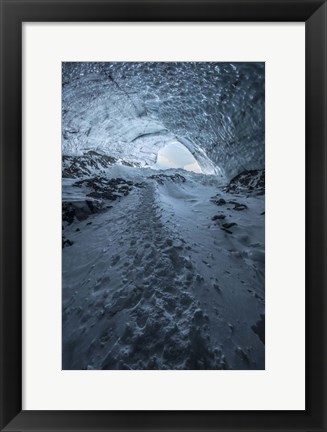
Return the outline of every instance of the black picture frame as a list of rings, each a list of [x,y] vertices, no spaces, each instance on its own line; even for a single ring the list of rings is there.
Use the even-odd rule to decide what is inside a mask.
[[[1,226],[0,271],[1,282],[0,395],[0,431],[217,431],[272,431],[327,431],[326,414],[327,401],[326,396],[327,369],[326,344],[327,315],[326,292],[326,142],[327,62],[326,44],[327,24],[327,1],[315,0],[124,0],[117,1],[102,0],[1,0],[1,154],[0,158],[1,200],[0,222]],[[306,92],[306,280],[306,411],[22,411],[22,188],[22,22],[101,21],[265,21],[269,22],[296,21],[305,22],[306,34]]]

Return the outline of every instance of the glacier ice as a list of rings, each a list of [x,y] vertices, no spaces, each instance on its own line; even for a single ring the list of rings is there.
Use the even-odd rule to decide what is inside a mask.
[[[264,63],[250,63],[144,62],[86,63],[64,62],[63,66],[62,97],[62,147],[64,155],[81,155],[90,150],[100,151],[116,158],[122,159],[138,166],[151,166],[155,164],[160,149],[176,141],[188,148],[200,165],[202,172],[210,174],[222,174],[229,179],[245,170],[264,169],[265,103],[264,93],[265,79]]]

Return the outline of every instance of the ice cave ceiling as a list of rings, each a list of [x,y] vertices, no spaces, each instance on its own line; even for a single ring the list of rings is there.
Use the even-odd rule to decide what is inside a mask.
[[[264,63],[166,63],[162,62],[118,63],[76,63],[64,62],[63,66],[62,85],[62,144],[63,154],[81,154],[89,150],[97,150],[142,166],[150,166],[156,163],[158,151],[173,142],[181,143],[190,150],[204,173],[221,173],[229,178],[247,169],[259,169],[264,167],[265,107],[265,76]]]

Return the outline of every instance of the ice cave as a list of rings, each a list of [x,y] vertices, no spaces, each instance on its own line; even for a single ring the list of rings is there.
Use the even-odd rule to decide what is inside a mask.
[[[226,63],[222,62],[63,62],[62,70],[62,369],[127,369],[132,370],[265,369],[265,65],[259,62]]]

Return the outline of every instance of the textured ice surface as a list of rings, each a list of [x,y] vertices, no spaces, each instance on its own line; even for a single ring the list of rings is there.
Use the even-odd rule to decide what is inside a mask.
[[[100,150],[112,156],[144,166],[150,166],[155,163],[159,149],[172,142],[178,141],[187,147],[198,162],[203,172],[208,174],[221,173],[229,179],[245,170],[264,168],[264,112],[265,108],[264,93],[264,63],[155,63],[151,62],[125,63],[63,63],[62,127],[62,146],[64,155],[77,155],[89,150]]]

